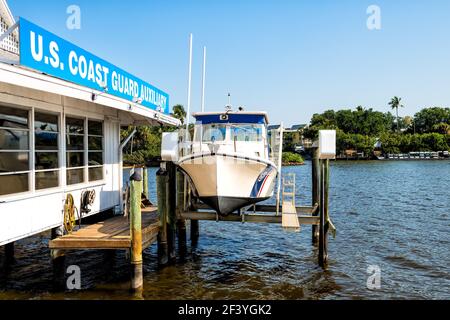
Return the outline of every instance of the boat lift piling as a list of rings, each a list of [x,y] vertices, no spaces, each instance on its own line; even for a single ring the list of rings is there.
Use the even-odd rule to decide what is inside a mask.
[[[130,212],[130,224],[131,246],[131,262],[132,268],[131,289],[136,293],[142,292],[143,286],[143,271],[142,248],[142,222],[141,209],[142,179],[142,169],[136,169],[134,173],[130,178],[130,191],[131,195]]]

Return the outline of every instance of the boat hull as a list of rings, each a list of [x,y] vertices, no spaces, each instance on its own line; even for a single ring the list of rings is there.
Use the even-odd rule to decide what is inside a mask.
[[[201,154],[203,155],[192,156],[181,159],[178,164],[188,177],[191,185],[194,190],[197,197],[212,208],[222,215],[227,215],[239,209],[265,200],[273,196],[273,191],[277,174],[277,169],[272,163],[258,159],[254,159],[233,154]]]

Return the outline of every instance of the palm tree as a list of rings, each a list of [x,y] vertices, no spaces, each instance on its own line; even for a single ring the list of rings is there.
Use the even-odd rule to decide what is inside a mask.
[[[173,107],[173,116],[181,121],[182,124],[184,124],[184,121],[186,117],[186,112],[183,106],[184,105],[178,104]]]
[[[397,126],[397,130],[399,133],[399,122],[398,109],[399,107],[403,107],[405,106],[401,104],[401,98],[394,96],[389,103],[392,109],[396,109]]]

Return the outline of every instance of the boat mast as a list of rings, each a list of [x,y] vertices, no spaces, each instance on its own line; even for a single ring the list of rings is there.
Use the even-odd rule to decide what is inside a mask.
[[[203,50],[203,63],[202,82],[202,86],[201,105],[201,111],[204,112],[205,110],[205,90],[206,72],[206,48],[204,45]]]
[[[187,105],[186,124],[186,128],[185,141],[186,143],[188,138],[190,115],[191,95],[192,65],[192,50],[193,34],[191,33],[189,37],[189,62],[188,83],[188,92]]]

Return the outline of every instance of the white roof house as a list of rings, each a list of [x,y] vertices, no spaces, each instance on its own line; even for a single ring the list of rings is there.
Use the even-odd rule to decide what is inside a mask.
[[[95,200],[83,217],[107,210],[122,211],[122,145],[120,139],[120,125],[152,125],[161,124],[179,126],[181,121],[169,115],[168,94],[132,76],[124,71],[23,19],[14,20],[5,0],[0,0],[1,29],[0,34],[0,230],[0,246],[37,233],[62,225],[64,202],[69,193],[73,196],[80,213],[80,200],[84,191],[95,191]],[[92,61],[98,72],[95,79],[99,80],[102,66],[105,76],[103,86],[99,86],[100,81],[89,83],[90,71],[87,61]],[[45,57],[39,54],[40,47],[33,47],[32,39],[42,40]],[[128,93],[138,94],[128,97],[120,84],[127,86]],[[121,75],[127,76],[127,82],[119,82]],[[31,53],[36,61],[27,60]],[[49,69],[54,64],[55,70]],[[49,51],[44,50],[49,45]]]

